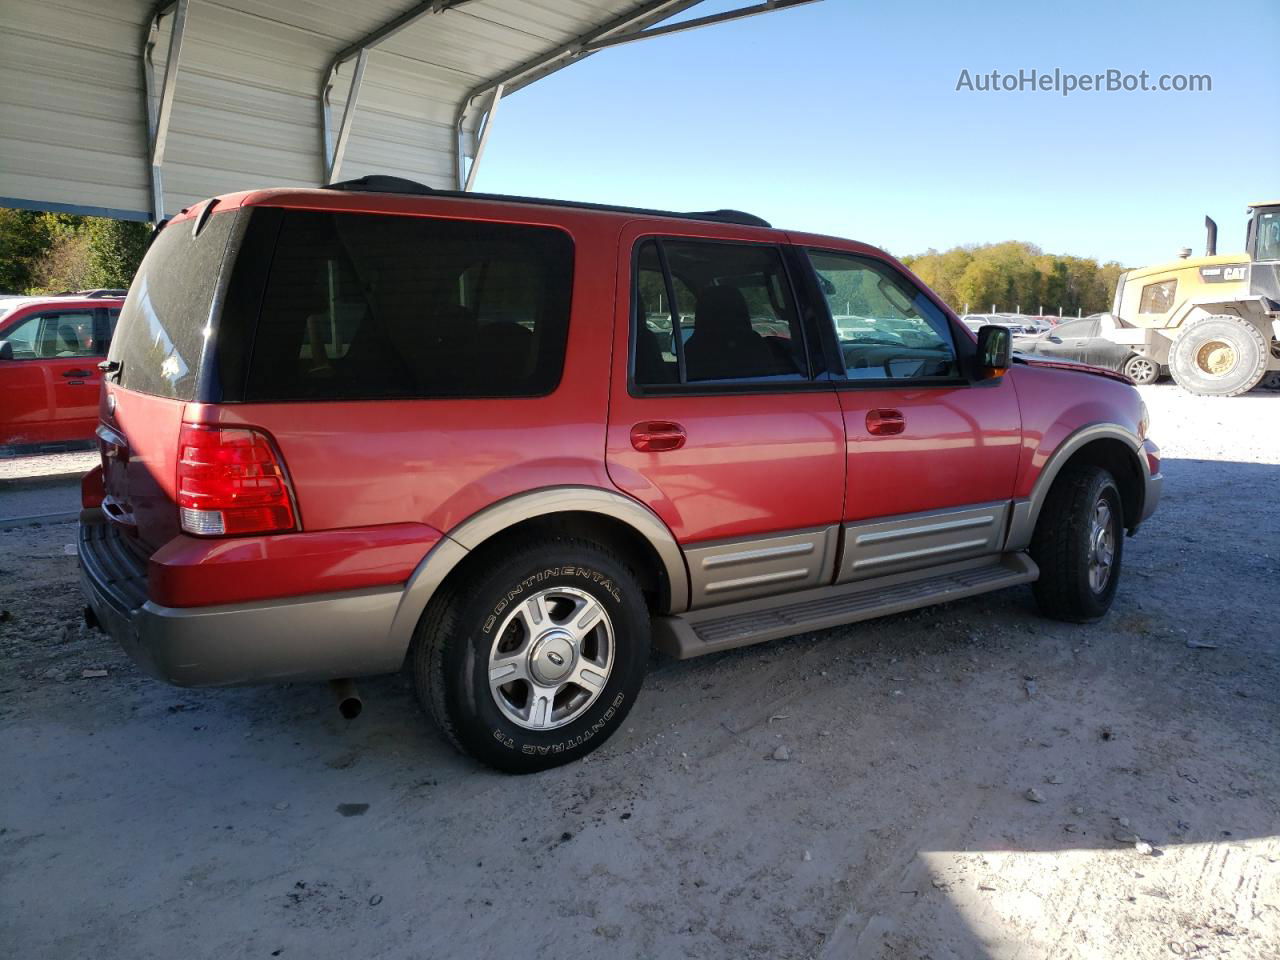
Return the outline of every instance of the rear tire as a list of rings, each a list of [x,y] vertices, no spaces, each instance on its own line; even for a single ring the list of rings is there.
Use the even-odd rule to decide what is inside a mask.
[[[1126,361],[1123,372],[1137,385],[1147,385],[1155,383],[1159,379],[1160,371],[1160,365],[1153,360],[1143,355],[1135,354]]]
[[[455,747],[494,768],[513,773],[535,772],[579,759],[604,743],[623,722],[642,686],[650,649],[649,613],[636,577],[619,558],[597,544],[571,539],[532,540],[474,565],[469,574],[431,602],[414,636],[409,662],[420,701]]]
[[[1170,372],[1177,383],[1191,393],[1203,396],[1237,396],[1253,388],[1265,373],[1268,360],[1268,343],[1257,326],[1242,318],[1230,315],[1215,315],[1195,321],[1187,327],[1173,344],[1169,360]]]
[[[1042,613],[1054,619],[1078,623],[1096,622],[1108,612],[1118,587],[1124,538],[1122,503],[1118,487],[1109,471],[1095,466],[1067,466],[1057,477],[1040,512],[1030,551],[1041,573],[1032,590]]]

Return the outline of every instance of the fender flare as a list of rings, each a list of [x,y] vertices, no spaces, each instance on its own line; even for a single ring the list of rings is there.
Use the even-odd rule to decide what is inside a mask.
[[[1151,479],[1146,457],[1141,454],[1141,439],[1129,429],[1117,423],[1102,422],[1088,425],[1073,432],[1060,444],[1042,467],[1029,496],[1025,499],[1014,501],[1011,514],[1010,527],[1005,546],[1005,551],[1018,551],[1028,549],[1042,508],[1055,479],[1070,458],[1089,443],[1102,439],[1114,439],[1122,442],[1130,452],[1138,465],[1143,482],[1141,490],[1144,497],[1147,486]],[[1145,511],[1140,506],[1139,517]]]
[[[689,580],[683,553],[670,530],[654,512],[639,502],[614,491],[588,486],[565,486],[544,488],[513,496],[484,508],[448,532],[419,564],[406,583],[391,629],[392,639],[407,649],[423,611],[449,573],[474,549],[492,537],[524,520],[564,512],[582,512],[598,514],[621,521],[646,540],[658,556],[670,584],[671,608],[667,613],[682,613],[688,606]]]

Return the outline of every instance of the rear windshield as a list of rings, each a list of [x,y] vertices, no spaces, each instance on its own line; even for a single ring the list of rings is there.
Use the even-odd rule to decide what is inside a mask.
[[[563,366],[570,305],[573,247],[567,233],[551,228],[414,217],[284,210],[252,340],[243,392],[245,401],[356,399],[387,397],[527,396],[550,393],[558,384]],[[249,231],[266,230],[274,218],[255,215]],[[250,236],[244,251],[256,247]]]
[[[131,285],[108,352],[109,359],[121,362],[119,384],[132,391],[181,400],[195,400],[214,295],[229,236],[237,218],[232,213],[211,214],[194,237],[191,220],[164,228],[150,247]]]

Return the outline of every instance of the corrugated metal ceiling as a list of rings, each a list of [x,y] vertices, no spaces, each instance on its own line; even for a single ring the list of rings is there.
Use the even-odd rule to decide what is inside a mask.
[[[190,0],[163,166],[164,199],[167,212],[214,194],[265,185],[314,185],[324,178],[319,90],[334,56],[414,5],[407,0]],[[155,7],[144,0],[5,0],[0,6],[0,203],[101,211],[145,219],[152,207],[140,55],[143,37]],[[457,119],[471,96],[509,77],[507,93],[576,59],[570,54],[543,64],[548,54],[619,19],[633,20],[629,28],[647,26],[693,5],[699,0],[468,0],[425,16],[372,49],[341,172],[343,179],[376,172],[410,177],[436,186],[456,186]],[[462,117],[462,140],[470,151],[487,100],[482,95]],[[333,94],[335,126],[340,118],[354,59],[341,68]],[[154,56],[161,77],[173,17],[165,18]]]

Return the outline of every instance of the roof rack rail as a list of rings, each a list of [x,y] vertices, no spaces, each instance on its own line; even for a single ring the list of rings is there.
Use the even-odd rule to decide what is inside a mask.
[[[394,193],[412,195],[425,195],[454,198],[469,198],[502,202],[534,204],[578,209],[639,214],[643,215],[726,223],[771,228],[771,224],[762,218],[746,212],[729,209],[693,212],[678,212],[576,201],[436,189],[406,178],[386,175],[370,175],[327,185],[324,189],[358,192]]]

